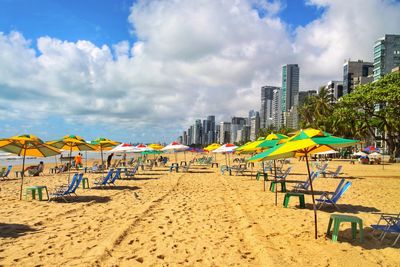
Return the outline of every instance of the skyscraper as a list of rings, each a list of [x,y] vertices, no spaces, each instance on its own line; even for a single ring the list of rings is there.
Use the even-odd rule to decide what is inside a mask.
[[[351,93],[357,85],[365,84],[373,81],[372,75],[373,71],[373,63],[369,62],[364,62],[363,60],[353,61],[348,60],[344,63],[343,68],[343,95]]]
[[[193,143],[196,144],[201,144],[202,128],[202,124],[200,119],[196,120],[195,122],[193,134]]]
[[[373,76],[373,80],[376,81],[384,75],[391,72],[393,68],[400,66],[400,35],[392,35],[386,34],[385,36],[379,39],[375,42],[374,49],[374,61]]]
[[[220,140],[219,140],[221,144],[228,143],[230,142],[231,128],[231,123],[229,122],[220,122]]]
[[[282,124],[282,119],[281,100],[281,90],[280,88],[273,90],[273,115],[272,113],[273,120],[273,124],[275,128],[275,129],[279,129]]]
[[[251,116],[250,127],[250,140],[254,141],[256,138],[258,134],[260,127],[260,117],[259,112],[256,112],[254,116],[252,118]]]
[[[295,98],[299,97],[298,96],[299,88],[299,75],[300,73],[298,64],[287,64],[282,67],[282,77],[281,100],[281,108],[282,112],[289,112],[293,106],[295,102]]]
[[[246,124],[246,118],[238,117],[232,117],[231,124],[231,129],[230,142],[232,143],[236,142],[237,138],[237,136],[238,130],[242,130],[243,128]]]
[[[274,106],[273,108],[274,94],[274,90],[279,90],[280,88],[279,87],[271,86],[263,86],[261,89],[261,98],[260,119],[260,128],[266,128],[271,125],[273,125],[274,119],[273,121]]]
[[[216,131],[215,126],[216,128],[215,121],[215,116],[213,115],[211,115],[207,117],[207,119],[209,122],[209,130],[207,134],[207,144],[210,144],[215,142],[216,133],[215,133]]]
[[[343,96],[343,82],[341,81],[329,81],[326,86],[324,86],[330,99],[331,104],[332,103],[335,103],[339,98]]]

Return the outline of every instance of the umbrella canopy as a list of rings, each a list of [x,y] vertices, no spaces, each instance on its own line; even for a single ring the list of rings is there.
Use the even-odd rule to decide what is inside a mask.
[[[124,143],[122,143],[110,150],[110,152],[117,152],[115,153],[122,152],[132,152],[132,151],[134,148],[134,146],[130,144]]]
[[[360,151],[353,154],[355,156],[359,156],[363,157],[367,156],[367,153]]]
[[[91,144],[95,146],[99,149],[100,149],[101,153],[102,165],[104,165],[103,154],[103,150],[108,150],[120,144],[120,142],[117,142],[104,137],[100,137],[96,139],[92,141],[91,140]]]
[[[24,174],[25,161],[25,157],[28,156],[41,157],[54,156],[60,154],[59,150],[45,143],[39,138],[33,135],[28,134],[24,135],[15,136],[8,138],[0,139],[0,149],[4,151],[16,154],[23,157],[22,172],[21,176],[20,199],[22,199],[22,194]]]
[[[149,150],[145,151],[142,151],[141,154],[144,155],[150,155],[163,154],[163,151],[157,150]]]
[[[369,153],[374,152],[378,152],[380,151],[379,148],[373,146],[369,146],[365,148],[364,147],[363,151]]]
[[[321,152],[325,152],[337,148],[351,146],[359,142],[356,140],[346,139],[332,136],[328,133],[315,129],[307,129],[297,133],[297,134],[287,140],[288,142],[278,145],[249,159],[249,161],[258,161],[285,158],[297,156],[305,156],[306,158],[307,169],[311,190],[313,204],[315,225],[315,237],[317,240],[317,216],[312,181],[308,161],[308,155]]]
[[[204,148],[205,151],[209,151],[209,152],[216,149],[220,147],[221,145],[217,143],[213,143]]]
[[[153,144],[148,145],[148,147],[150,147],[155,150],[160,150],[165,146],[161,146],[163,145],[153,143]]]
[[[281,134],[277,134],[271,133],[266,137],[264,141],[259,144],[258,147],[263,149],[270,148],[287,141],[289,137],[285,135]]]
[[[153,151],[154,149],[150,147],[143,144],[140,144],[136,146],[135,145],[134,149],[139,152],[149,151]]]
[[[161,149],[161,151],[184,151],[189,149],[189,147],[181,144],[177,142],[173,142]]]
[[[381,154],[377,152],[374,152],[368,155],[370,158],[382,158],[382,154]]]
[[[318,155],[323,155],[334,154],[338,154],[339,152],[335,150],[329,150],[327,151],[315,153],[313,154]]]
[[[265,141],[265,137],[260,137],[255,141],[246,143],[246,144],[241,146],[236,149],[236,152],[243,153],[249,153],[257,151],[259,152],[263,149],[259,148],[259,146],[260,144]]]
[[[234,152],[237,147],[236,145],[229,143],[227,143],[212,151],[214,153],[225,153]]]

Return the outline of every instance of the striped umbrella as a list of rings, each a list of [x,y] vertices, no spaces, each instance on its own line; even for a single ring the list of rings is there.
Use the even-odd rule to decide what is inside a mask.
[[[59,150],[45,143],[39,138],[34,135],[27,134],[23,135],[15,136],[8,138],[0,139],[0,149],[4,151],[19,155],[19,156],[23,156],[23,161],[21,175],[20,200],[22,199],[22,193],[24,176],[25,158],[26,156],[43,157],[52,156],[60,154]]]
[[[101,137],[98,138],[94,140],[90,142],[92,143],[90,144],[94,145],[99,148],[101,152],[101,157],[103,167],[104,165],[103,154],[103,150],[107,150],[120,144],[120,142],[113,141],[107,138]]]
[[[68,184],[69,182],[70,177],[71,157],[72,151],[93,151],[97,149],[93,146],[87,143],[82,137],[75,135],[67,135],[62,138],[58,140],[52,141],[48,141],[47,144],[48,144],[59,149],[65,150],[69,150],[69,165],[68,180]]]

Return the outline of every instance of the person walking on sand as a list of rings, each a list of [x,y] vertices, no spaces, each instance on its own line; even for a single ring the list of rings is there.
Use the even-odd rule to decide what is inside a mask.
[[[80,153],[78,153],[75,157],[74,159],[75,163],[75,165],[76,169],[77,169],[82,166],[82,157]]]
[[[114,154],[112,152],[107,158],[107,168],[110,168],[111,164],[111,161]]]

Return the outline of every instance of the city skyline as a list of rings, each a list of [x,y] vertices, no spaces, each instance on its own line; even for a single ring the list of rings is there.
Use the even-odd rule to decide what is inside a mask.
[[[316,89],[330,80],[341,80],[344,59],[374,61],[374,42],[386,34],[399,34],[400,14],[400,1],[332,1],[274,1],[260,0],[232,1],[202,0],[201,4],[189,1],[115,1],[105,0],[100,2],[91,0],[72,4],[63,0],[14,1],[0,0],[0,89],[2,93],[0,115],[3,137],[31,132],[46,140],[56,139],[66,134],[78,134],[89,140],[102,136],[125,142],[170,142],[198,117],[215,114],[217,122],[234,115],[246,117],[249,109],[259,109],[259,93],[262,85],[281,86],[280,65],[297,63],[301,69],[300,91]],[[363,7],[363,12],[357,12],[359,6]]]

